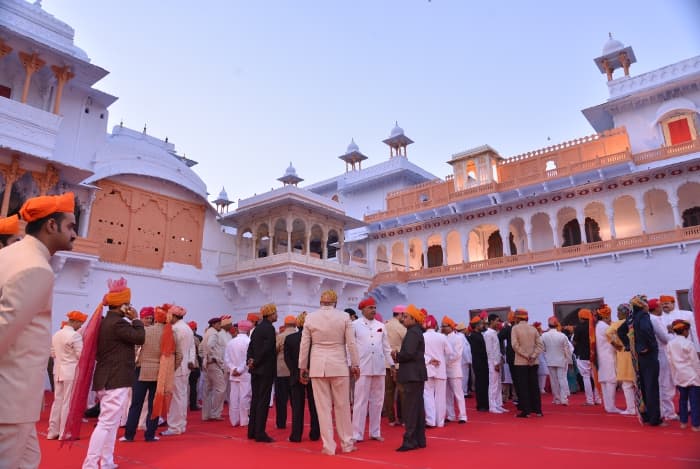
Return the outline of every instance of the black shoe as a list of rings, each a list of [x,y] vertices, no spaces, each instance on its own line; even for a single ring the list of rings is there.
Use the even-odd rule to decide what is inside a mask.
[[[256,443],[257,442],[270,443],[276,441],[268,435],[265,435],[259,438],[255,438]]]
[[[515,415],[517,416],[515,417],[520,418],[529,418],[529,414],[528,414],[524,412],[521,412]]]
[[[459,422],[457,423],[461,424],[465,424],[468,422],[465,420],[459,420]]]
[[[318,441],[320,438],[320,436],[309,436],[310,441]]]
[[[418,448],[425,448],[426,446],[426,444],[424,443],[420,443],[416,446],[418,446]]]
[[[404,452],[412,450],[418,449],[418,447],[413,447],[403,446],[403,445],[395,450],[398,452]]]
[[[299,443],[301,442],[301,438],[294,438],[290,437],[289,436],[288,441],[292,442]]]

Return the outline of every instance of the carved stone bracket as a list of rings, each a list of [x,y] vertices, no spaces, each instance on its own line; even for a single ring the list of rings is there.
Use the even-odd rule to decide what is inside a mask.
[[[48,164],[44,173],[32,172],[32,177],[39,190],[39,194],[43,196],[47,194],[49,190],[53,188],[58,182],[59,178],[59,173],[52,164]]]

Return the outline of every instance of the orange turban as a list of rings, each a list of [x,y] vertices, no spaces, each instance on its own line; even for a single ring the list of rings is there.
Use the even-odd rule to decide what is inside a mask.
[[[662,303],[668,302],[671,303],[675,303],[675,299],[673,296],[667,295],[662,295],[659,297],[659,301]]]
[[[337,295],[335,291],[331,290],[325,290],[321,295],[320,302],[329,303],[337,303]]]
[[[28,223],[38,220],[58,212],[65,213],[73,213],[75,208],[74,194],[71,191],[64,194],[56,196],[41,196],[28,199],[23,205],[20,210],[21,217]]]
[[[103,303],[109,306],[119,306],[130,303],[131,299],[131,292],[127,285],[127,281],[122,277],[118,280],[108,280],[109,292],[104,296]]]
[[[16,214],[6,218],[0,218],[0,235],[17,235],[19,232],[19,218]]]
[[[84,322],[87,320],[88,316],[85,314],[79,311],[72,311],[67,314],[68,319],[80,322]]]
[[[583,308],[579,310],[578,314],[578,318],[581,320],[589,320],[592,318],[592,314],[590,310],[585,308]]]
[[[292,315],[289,315],[284,318],[284,324],[287,325],[295,325],[296,323],[296,317]]]
[[[456,325],[455,321],[448,317],[449,316],[444,316],[442,320],[442,326],[448,326],[452,328],[452,329],[456,329]]]
[[[479,315],[476,315],[472,317],[470,321],[470,324],[473,325],[480,323],[482,320]]]
[[[515,312],[511,310],[507,314],[507,321],[512,323],[514,321],[515,317]]]
[[[371,306],[376,306],[376,301],[374,298],[370,297],[361,301],[358,305],[358,309],[362,310],[366,307]]]
[[[261,307],[260,309],[260,313],[262,317],[266,317],[271,315],[277,312],[277,309],[275,304],[271,303],[270,304],[266,304]]]
[[[527,310],[523,309],[516,309],[515,313],[514,314],[517,319],[526,321],[529,319],[529,315]]]
[[[677,333],[679,333],[685,330],[690,328],[690,323],[687,321],[681,319],[677,319],[672,322],[671,326],[673,331]]]
[[[611,317],[611,309],[607,304],[603,304],[600,308],[598,308],[597,312],[600,317],[604,319],[610,319]]]
[[[411,304],[406,307],[406,314],[407,314],[413,318],[418,324],[422,324],[425,320],[426,315],[425,314],[422,310],[418,309],[415,305]]]
[[[156,323],[165,324],[167,321],[167,310],[162,307],[156,307],[154,311],[154,320]]]
[[[247,320],[252,322],[255,323],[259,321],[260,320],[260,316],[256,313],[255,313],[252,312],[247,314]]]

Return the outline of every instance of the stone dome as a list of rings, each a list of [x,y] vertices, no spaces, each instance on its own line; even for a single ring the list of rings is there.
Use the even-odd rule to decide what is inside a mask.
[[[354,138],[352,138],[350,143],[347,147],[346,153],[348,154],[353,152],[357,152],[360,150],[359,149],[358,145],[354,142]]]
[[[292,162],[290,162],[290,164],[288,168],[287,168],[285,172],[285,176],[295,176],[296,178],[297,174],[296,171],[292,164]]]
[[[625,48],[623,43],[613,38],[610,33],[609,38],[606,42],[603,47],[602,54],[604,56],[621,50]]]
[[[222,189],[218,196],[218,199],[221,200],[228,200],[228,197],[227,192],[226,192],[224,187],[222,187]]]
[[[400,135],[404,135],[404,131],[400,126],[399,128],[398,122],[396,122],[394,127],[391,132],[390,137],[395,137]]]

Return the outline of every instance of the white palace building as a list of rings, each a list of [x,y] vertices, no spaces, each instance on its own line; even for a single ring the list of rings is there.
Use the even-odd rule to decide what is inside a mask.
[[[239,201],[233,210],[224,189],[211,204],[206,186],[193,169],[197,163],[177,153],[174,144],[119,125],[108,132],[108,108],[117,98],[94,87],[109,72],[92,63],[86,53],[74,44],[74,30],[35,4],[20,0],[0,1],[0,217],[16,213],[28,196],[75,191],[79,204],[80,236],[72,252],[60,252],[52,259],[55,271],[54,330],[69,310],[92,311],[105,292],[106,278],[127,277],[136,307],[174,301],[188,309],[188,318],[202,322],[213,315],[231,314],[237,319],[271,301],[286,315],[316,308],[320,291],[331,287],[339,293],[339,307],[354,307],[363,296],[374,295],[385,318],[394,304],[414,302],[439,317],[446,314],[465,322],[472,311],[528,308],[533,319],[543,321],[554,312],[563,319],[579,306],[604,302],[615,305],[638,293],[676,295],[684,308],[695,256],[700,249],[700,56],[635,76],[629,69],[636,59],[632,48],[610,38],[595,63],[606,77],[610,96],[605,103],[582,110],[596,133],[506,159],[498,154],[496,142],[456,153],[447,160],[454,174],[442,180],[409,161],[407,149],[413,142],[397,124],[386,140],[390,156],[379,164],[362,166],[366,157],[353,140],[340,158],[346,164],[344,173],[305,186],[292,165],[280,176],[280,188]]]

